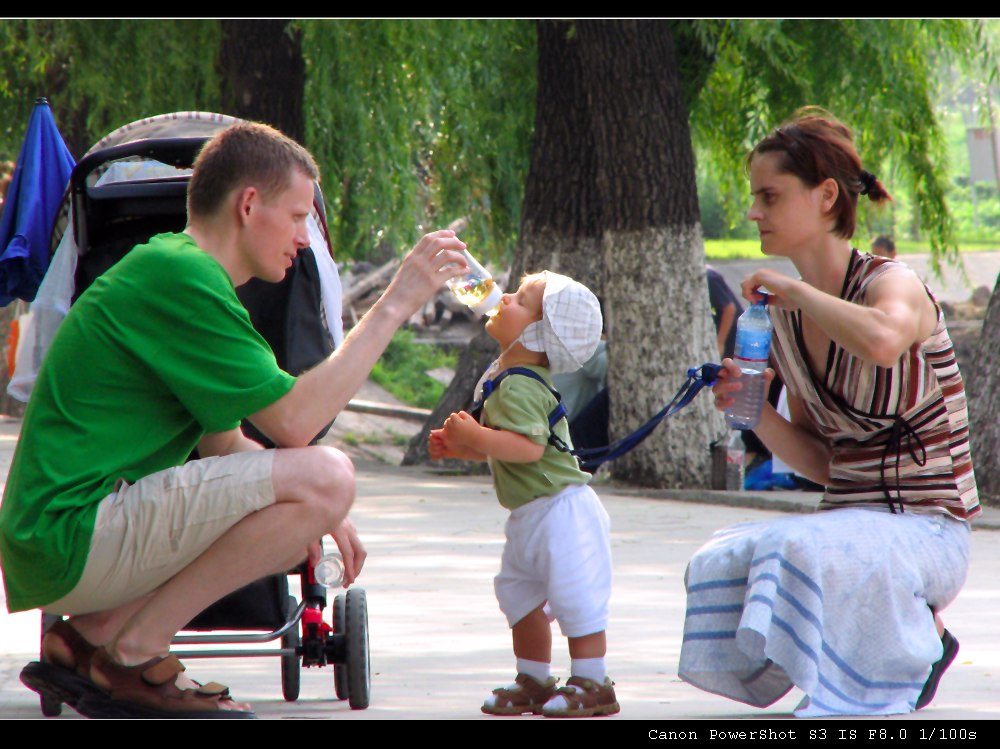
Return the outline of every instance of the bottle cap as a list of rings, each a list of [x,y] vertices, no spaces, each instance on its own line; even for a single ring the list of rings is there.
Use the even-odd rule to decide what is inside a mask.
[[[328,588],[334,587],[338,587],[343,583],[344,575],[344,567],[342,559],[340,555],[336,553],[331,553],[324,556],[314,568],[314,575],[316,582]]]
[[[503,292],[499,285],[494,283],[488,295],[481,301],[474,305],[470,306],[470,309],[477,314],[481,315],[485,315],[498,306],[502,300]]]

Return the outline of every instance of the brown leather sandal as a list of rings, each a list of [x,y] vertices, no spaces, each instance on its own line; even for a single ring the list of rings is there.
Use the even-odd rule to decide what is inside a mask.
[[[97,648],[86,640],[68,621],[59,619],[49,628],[42,639],[42,661],[27,664],[20,673],[21,682],[43,696],[66,703],[75,709],[82,698],[89,695],[97,698],[106,697],[106,693],[89,679],[92,658]],[[72,662],[66,662],[65,653],[68,649]],[[57,644],[60,640],[65,647],[60,648]]]
[[[551,677],[544,682],[540,682],[525,673],[517,673],[514,685],[494,689],[481,708],[482,712],[494,715],[520,715],[526,713],[539,714],[545,702],[556,693],[557,678]]]
[[[215,682],[201,685],[196,689],[181,689],[176,684],[176,677],[186,669],[174,655],[154,658],[136,666],[127,667],[115,662],[104,648],[99,648],[91,661],[91,680],[106,692],[105,697],[86,697],[80,700],[77,708],[80,713],[93,718],[199,718],[244,719],[257,717],[252,711],[230,710],[222,708],[222,702],[231,701],[228,688]]]
[[[571,676],[564,687],[560,688],[555,694],[543,707],[542,714],[547,717],[584,717],[617,714],[621,710],[614,690],[614,684],[607,676],[603,684],[577,676]]]

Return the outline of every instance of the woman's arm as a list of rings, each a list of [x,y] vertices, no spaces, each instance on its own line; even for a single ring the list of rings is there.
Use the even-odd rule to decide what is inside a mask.
[[[831,452],[829,443],[818,435],[812,422],[799,399],[786,393],[791,421],[787,420],[776,411],[770,404],[766,402],[760,423],[754,431],[773,454],[780,458],[796,472],[817,483],[825,485],[829,482],[829,470],[831,459]]]
[[[863,305],[845,301],[824,292],[805,282],[768,269],[760,269],[742,282],[743,293],[751,299],[757,286],[765,286],[772,295],[768,302],[785,309],[799,310],[814,321],[832,340],[855,356],[883,367],[892,367],[912,345],[929,337],[936,323],[936,311],[922,283],[911,270],[899,266],[886,272],[870,284],[867,291],[867,304]]]
[[[829,443],[819,436],[799,399],[788,394],[788,401],[791,421],[785,419],[768,402],[764,403],[760,422],[754,431],[772,453],[778,456],[797,472],[817,483],[824,484],[828,483],[831,454]],[[722,361],[724,369],[720,371],[713,392],[717,410],[723,411],[734,403],[733,393],[739,389],[741,372],[731,359],[727,358]],[[768,369],[764,373],[766,386],[773,380],[774,370]]]

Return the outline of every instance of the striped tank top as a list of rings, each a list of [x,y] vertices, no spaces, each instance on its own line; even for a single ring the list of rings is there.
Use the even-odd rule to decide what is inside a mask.
[[[829,483],[820,504],[820,510],[846,506],[888,506],[892,511],[947,512],[966,520],[981,512],[970,453],[968,415],[964,387],[944,318],[931,292],[927,290],[938,314],[934,332],[923,342],[914,344],[894,366],[886,368],[862,360],[831,341],[823,375],[814,374],[807,360],[800,313],[771,308],[774,329],[771,360],[789,393],[800,399],[820,434],[830,442],[832,453]],[[900,266],[898,262],[853,251],[840,298],[863,306],[870,283],[885,272]]]

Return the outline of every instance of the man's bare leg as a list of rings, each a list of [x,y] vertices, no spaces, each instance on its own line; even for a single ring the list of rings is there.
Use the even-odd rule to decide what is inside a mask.
[[[112,610],[71,616],[69,620],[74,628],[86,640],[96,646],[104,646],[110,643],[130,618],[147,603],[152,594],[148,594]]]
[[[154,657],[166,655],[176,632],[195,616],[221,597],[259,578],[289,569],[305,559],[307,546],[324,534],[333,532],[345,518],[354,498],[355,488],[353,467],[348,458],[337,450],[315,446],[275,451],[272,473],[277,503],[249,515],[231,528],[187,567],[149,596],[110,611],[72,617],[71,622],[85,638],[98,645],[104,644],[113,658],[126,666],[140,664]]]

